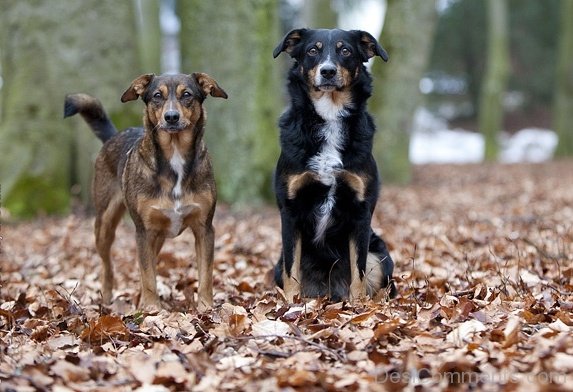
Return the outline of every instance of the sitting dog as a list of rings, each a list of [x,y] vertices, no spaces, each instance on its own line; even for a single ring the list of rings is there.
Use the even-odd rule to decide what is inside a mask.
[[[195,73],[191,75],[161,75],[147,74],[139,76],[122,95],[121,102],[133,101],[140,97],[145,104],[142,128],[129,128],[119,134],[98,100],[86,94],[74,94],[66,96],[64,117],[80,113],[96,135],[104,144],[96,160],[92,189],[96,212],[95,228],[96,248],[103,262],[102,294],[104,303],[109,303],[112,297],[113,275],[110,258],[110,249],[115,237],[115,230],[126,208],[135,224],[137,249],[141,280],[140,309],[155,309],[162,308],[156,286],[156,268],[157,256],[166,238],[174,238],[189,226],[194,232],[198,265],[198,309],[203,310],[213,305],[212,278],[214,247],[214,234],[212,222],[216,204],[216,191],[210,158],[203,140],[206,114],[202,104],[207,95],[227,98],[225,91],[207,74]]]
[[[371,34],[361,31],[296,29],[288,33],[272,53],[275,58],[282,52],[288,53],[295,61],[288,75],[288,90],[290,97],[290,106],[279,120],[281,152],[275,173],[275,191],[281,218],[283,244],[281,257],[275,268],[275,281],[284,291],[288,301],[292,302],[295,296],[313,297],[327,296],[334,300],[355,299],[368,295],[373,296],[382,288],[387,288],[389,295],[394,297],[396,289],[392,279],[393,263],[385,244],[371,229],[371,219],[379,194],[379,178],[372,150],[375,127],[372,119],[366,110],[366,102],[371,94],[371,78],[363,63],[376,56],[388,61],[388,55]]]

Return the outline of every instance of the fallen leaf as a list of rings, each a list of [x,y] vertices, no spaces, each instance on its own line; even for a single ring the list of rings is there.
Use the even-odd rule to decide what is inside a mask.
[[[521,320],[517,317],[510,317],[505,328],[503,332],[505,339],[502,346],[503,348],[507,348],[514,345],[519,342],[519,334],[521,330]]]
[[[450,342],[459,347],[463,346],[467,343],[471,342],[475,335],[481,332],[486,331],[485,325],[477,320],[473,319],[462,323],[456,328],[446,335],[446,341]]]
[[[89,326],[82,331],[80,338],[85,341],[95,344],[101,344],[101,343],[111,339],[127,340],[129,336],[129,332],[127,328],[120,317],[116,316],[104,315],[95,320],[90,321]]]
[[[259,322],[252,325],[252,335],[257,337],[264,336],[286,336],[290,332],[290,328],[288,324],[279,320],[265,320],[260,322]]]

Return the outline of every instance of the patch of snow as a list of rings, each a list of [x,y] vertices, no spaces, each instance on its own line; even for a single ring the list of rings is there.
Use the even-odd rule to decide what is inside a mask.
[[[552,159],[555,150],[558,142],[558,136],[554,131],[546,129],[534,128],[526,128],[512,135],[503,135],[501,139],[501,146],[500,161],[506,163],[529,162],[542,162]]]
[[[445,163],[480,163],[484,160],[485,142],[481,134],[461,129],[449,129],[447,121],[433,114],[425,108],[419,108],[413,118],[410,138],[409,159],[414,164]],[[552,159],[558,140],[557,134],[550,129],[526,128],[510,136],[502,133],[500,140],[500,152],[499,161],[506,163],[529,162],[542,162]]]
[[[444,129],[428,132],[413,132],[410,140],[409,159],[414,164],[443,163],[478,163],[483,161],[485,145],[482,135],[476,133],[458,129],[455,130]]]

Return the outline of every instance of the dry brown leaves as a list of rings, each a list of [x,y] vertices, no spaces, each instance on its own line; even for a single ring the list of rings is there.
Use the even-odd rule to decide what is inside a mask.
[[[127,220],[120,225],[113,254],[117,279],[113,307],[101,308],[98,277],[100,266],[93,244],[92,219],[75,216],[3,226],[0,286],[0,390],[32,391],[37,390],[147,390],[367,390],[565,390],[573,385],[573,162],[514,166],[418,167],[413,186],[385,188],[372,226],[385,237],[396,261],[396,278],[400,293],[397,299],[335,304],[319,299],[288,305],[272,285],[269,272],[280,251],[279,221],[275,209],[238,214],[219,207],[216,219],[215,309],[199,315],[193,308],[193,293],[197,285],[191,234],[187,234],[167,243],[158,263],[158,286],[166,310],[154,315],[135,311],[139,285],[132,226]]]

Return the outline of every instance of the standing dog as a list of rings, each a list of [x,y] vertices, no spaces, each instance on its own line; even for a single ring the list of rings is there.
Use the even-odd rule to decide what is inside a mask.
[[[202,104],[207,95],[227,98],[225,91],[208,75],[201,73],[189,75],[162,75],[146,74],[136,78],[120,98],[123,103],[141,97],[145,105],[142,128],[129,128],[119,134],[98,100],[86,94],[67,95],[65,102],[65,117],[80,113],[96,135],[104,144],[96,160],[92,191],[96,210],[95,233],[97,250],[103,262],[104,271],[102,281],[104,302],[109,303],[112,297],[113,275],[110,258],[110,249],[115,237],[115,230],[126,208],[134,221],[141,280],[141,295],[139,307],[156,309],[161,307],[156,285],[156,259],[165,239],[175,237],[188,227],[192,229],[195,239],[199,281],[199,309],[209,308],[213,304],[212,277],[214,246],[214,234],[212,223],[216,202],[216,191],[210,159],[203,138],[206,114]]]
[[[288,89],[291,99],[290,106],[279,120],[281,152],[275,174],[275,190],[281,217],[283,246],[281,258],[275,268],[275,281],[284,291],[289,302],[297,295],[310,297],[328,296],[335,300],[347,298],[355,299],[368,294],[372,296],[385,286],[392,297],[396,291],[392,278],[393,263],[385,244],[371,229],[371,219],[379,194],[379,182],[376,164],[371,152],[375,127],[372,119],[366,110],[366,102],[371,94],[371,78],[363,63],[376,55],[387,61],[388,55],[371,34],[359,31],[296,29],[287,34],[272,53],[275,58],[282,52],[288,53],[295,61],[288,75]]]

